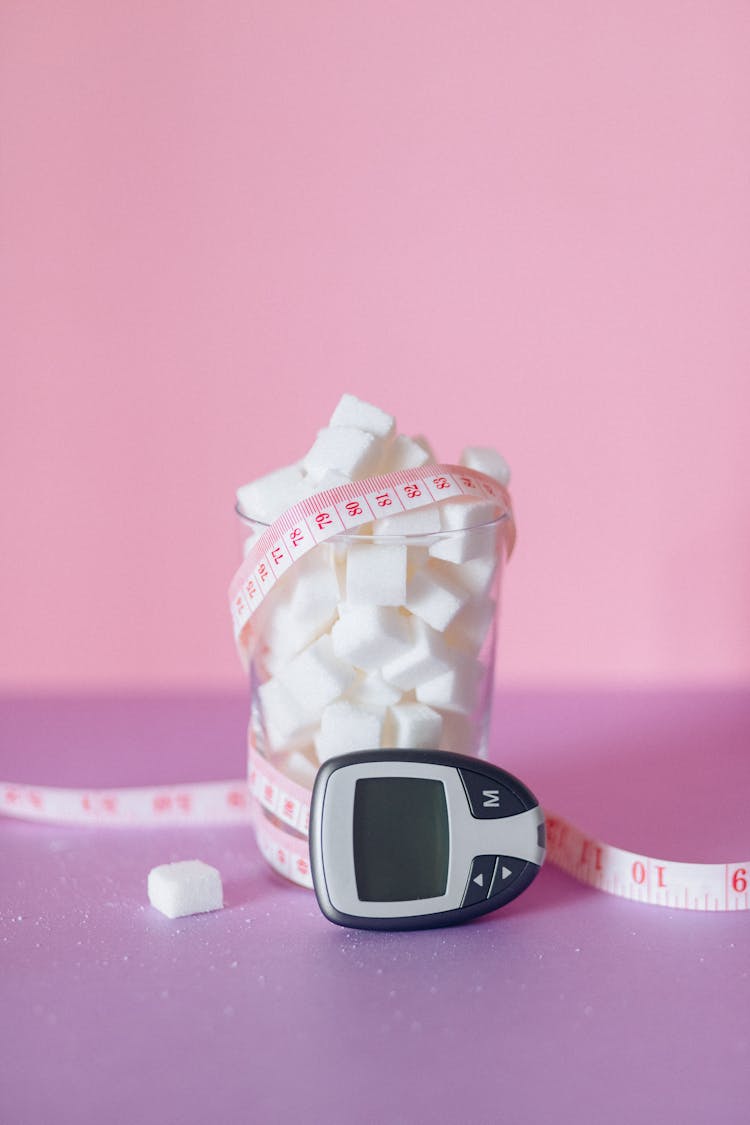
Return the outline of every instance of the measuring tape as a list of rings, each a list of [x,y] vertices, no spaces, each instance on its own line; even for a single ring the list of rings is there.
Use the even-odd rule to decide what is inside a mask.
[[[294,505],[260,535],[232,580],[229,593],[235,640],[243,663],[247,664],[247,653],[253,642],[251,620],[277,582],[294,564],[321,543],[335,536],[399,513],[429,506],[442,501],[463,496],[494,500],[505,517],[506,549],[509,558],[515,542],[515,530],[509,494],[503,486],[484,474],[460,467],[439,465],[399,471],[336,487],[317,494]]]
[[[288,777],[257,751],[250,728],[248,735],[248,779],[168,786],[84,790],[0,783],[0,813],[34,820],[81,825],[137,826],[253,823],[260,852],[275,871],[301,886],[312,888],[307,836],[309,824],[311,791]],[[461,496],[495,500],[504,523],[508,556],[516,539],[509,494],[502,485],[481,473],[455,466],[440,465],[396,472],[333,488],[295,504],[259,536],[231,582],[229,594],[235,641],[245,667],[254,641],[253,618],[279,579],[302,557],[327,539],[392,515]],[[621,849],[592,838],[560,816],[547,811],[547,859],[576,878],[610,894],[672,908],[717,911],[750,910],[748,883],[750,860],[733,863],[697,864],[660,860]]]

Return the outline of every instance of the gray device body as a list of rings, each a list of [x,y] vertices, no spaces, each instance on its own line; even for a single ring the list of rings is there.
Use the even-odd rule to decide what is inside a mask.
[[[312,796],[309,842],[314,889],[322,912],[335,924],[368,929],[415,929],[455,924],[496,909],[518,896],[537,875],[545,856],[544,814],[532,792],[512,774],[484,761],[446,751],[391,750],[362,751],[327,760],[318,772]]]

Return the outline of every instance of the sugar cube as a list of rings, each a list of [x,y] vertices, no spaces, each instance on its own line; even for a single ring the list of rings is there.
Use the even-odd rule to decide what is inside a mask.
[[[476,652],[480,650],[489,632],[494,619],[496,607],[494,601],[488,597],[479,596],[470,598],[455,617],[444,637],[450,645],[469,651]]]
[[[430,443],[425,436],[420,434],[412,436],[412,441],[420,447],[428,456],[428,462],[436,462],[437,458]]]
[[[349,694],[349,698],[359,706],[379,709],[389,707],[401,700],[401,691],[392,685],[387,683],[378,672],[367,673],[361,672]]]
[[[303,750],[295,749],[288,756],[284,764],[284,774],[298,784],[311,788],[314,783],[317,772],[317,768]]]
[[[286,690],[292,695],[300,711],[311,721],[317,719],[324,707],[345,693],[355,679],[354,668],[339,659],[334,651],[330,634],[325,634],[295,657],[278,672],[278,679]]]
[[[312,718],[307,709],[302,706],[292,693],[280,680],[277,673],[258,687],[258,697],[268,738],[274,747],[282,747],[311,726]],[[284,661],[282,668],[288,666]]]
[[[331,561],[329,552],[318,547],[297,563],[296,567],[291,571],[295,580],[289,603],[291,614],[294,619],[308,623],[315,623],[320,627],[332,623],[340,598],[339,583],[335,567]]]
[[[445,501],[440,506],[441,528],[447,535],[438,538],[429,546],[430,556],[458,564],[480,557],[496,557],[498,552],[498,537],[497,528],[498,508],[494,502],[482,500],[477,501],[461,499]]]
[[[449,626],[470,595],[444,567],[432,560],[409,579],[405,604],[410,611],[438,631],[442,632]]]
[[[389,660],[382,666],[381,673],[386,681],[405,691],[413,690],[420,684],[450,669],[453,659],[440,634],[418,618],[411,617],[411,643],[406,650],[399,655]]]
[[[468,592],[474,595],[485,595],[490,591],[496,574],[498,562],[497,556],[488,554],[465,562],[455,567],[451,564],[444,564],[451,567],[451,572]]]
[[[304,459],[304,467],[315,481],[332,470],[351,479],[367,477],[377,472],[384,446],[383,440],[362,430],[347,426],[333,426],[321,429],[311,449]]]
[[[383,717],[370,710],[358,706],[349,701],[341,700],[325,708],[322,715],[320,732],[314,738],[318,758],[321,763],[330,757],[355,751],[379,748],[382,733]]]
[[[407,558],[407,583],[412,576],[417,573],[426,565],[430,558],[427,544],[432,540],[425,539],[425,545],[417,545],[413,542],[408,543]]]
[[[462,713],[445,711],[442,715],[443,724],[440,745],[441,750],[470,755],[475,754],[479,748],[479,737],[477,728],[468,716]]]
[[[331,631],[332,649],[339,659],[366,671],[377,671],[386,662],[409,650],[412,638],[408,618],[395,608],[375,606],[342,606],[340,608],[341,615]]]
[[[402,512],[378,521],[374,524],[374,534],[378,536],[400,535],[398,536],[428,535],[441,531],[441,524],[439,510],[435,504]]]
[[[498,481],[502,485],[507,486],[511,477],[510,467],[504,457],[497,451],[491,447],[475,446],[465,448],[461,456],[460,464],[468,468],[484,473]]]
[[[390,710],[391,725],[388,730],[388,736],[392,740],[394,748],[409,749],[424,749],[437,748],[441,739],[442,727],[441,715],[430,707],[420,702],[406,702],[393,706]]]
[[[498,517],[498,507],[494,500],[475,500],[468,498],[445,500],[440,506],[441,525],[443,529],[451,531],[469,528],[474,528],[494,522]]]
[[[346,598],[350,604],[385,606],[399,606],[404,604],[406,592],[407,546],[401,543],[377,543],[364,542],[352,544],[347,555],[346,582]]]
[[[352,427],[382,438],[388,438],[393,433],[395,425],[395,418],[381,409],[360,399],[353,395],[344,393],[330,418],[330,427]]]
[[[436,677],[417,686],[416,697],[418,701],[446,710],[471,713],[476,705],[478,690],[484,676],[484,667],[481,662],[467,657],[456,666]]]
[[[432,460],[431,451],[419,442],[399,433],[386,448],[381,472],[392,472],[417,468],[428,463]]]
[[[269,675],[276,675],[295,656],[329,631],[336,618],[336,606],[330,607],[322,603],[317,609],[313,606],[307,615],[295,614],[290,601],[277,600],[259,621],[256,659]],[[265,604],[261,609],[261,614],[266,608]]]
[[[287,509],[309,495],[311,490],[301,467],[297,465],[290,465],[279,469],[240,487],[237,491],[238,507],[244,516],[263,523],[272,523]]]
[[[149,871],[147,888],[150,904],[169,918],[174,918],[222,909],[223,905],[223,891],[220,873],[217,869],[199,860],[195,859],[162,864]]]
[[[328,470],[315,480],[314,485],[314,493],[326,491],[350,483],[350,478],[343,473],[333,470]]]

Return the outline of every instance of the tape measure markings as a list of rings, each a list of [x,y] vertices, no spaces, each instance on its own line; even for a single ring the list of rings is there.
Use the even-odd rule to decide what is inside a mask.
[[[303,886],[312,887],[307,843],[303,835],[308,828],[310,791],[289,779],[253,747],[249,748],[249,779],[181,785],[95,790],[64,789],[0,783],[0,811],[16,817],[76,825],[155,826],[163,824],[254,823],[259,848],[270,865],[283,876]],[[703,911],[741,911],[750,909],[750,860],[723,864],[698,864],[656,859],[608,845],[586,834],[555,813],[546,813],[548,860],[581,881],[614,895],[662,906]],[[275,826],[266,813],[285,823]],[[258,801],[258,813],[253,813],[253,797]]]
[[[587,835],[562,817],[549,812],[546,816],[548,839],[548,856],[552,862],[578,879],[613,894],[653,904],[683,909],[710,910],[750,910],[748,896],[748,862],[709,864],[688,863],[654,858],[608,845]]]
[[[262,532],[230,583],[229,596],[235,639],[244,662],[247,637],[246,627],[278,579],[297,561],[321,543],[334,536],[400,512],[461,496],[479,496],[496,500],[510,516],[508,550],[510,555],[514,540],[511,503],[506,488],[480,472],[450,465],[439,465],[381,475],[336,487],[300,501]]]
[[[240,822],[251,818],[251,799],[245,779],[177,785],[91,789],[80,789],[25,785],[11,782],[0,782],[0,812],[19,818],[78,825],[149,826],[164,824]]]
[[[68,824],[127,825],[253,823],[260,851],[275,871],[300,885],[312,888],[307,836],[311,791],[286,776],[255,749],[250,736],[247,779],[163,786],[81,790],[0,782],[0,811],[15,817]],[[461,495],[495,499],[507,515],[508,555],[512,551],[515,535],[510,498],[504,487],[484,474],[458,466],[440,465],[404,470],[340,486],[300,501],[262,532],[230,583],[229,592],[235,639],[244,663],[250,639],[248,625],[270,590],[293,564],[325,540],[375,520]],[[658,905],[708,911],[750,909],[749,881],[750,861],[724,864],[693,864],[655,859],[609,845],[590,837],[563,818],[547,813],[547,859],[577,879],[615,895]]]

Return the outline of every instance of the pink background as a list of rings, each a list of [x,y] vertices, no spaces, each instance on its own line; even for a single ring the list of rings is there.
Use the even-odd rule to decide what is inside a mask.
[[[304,453],[344,389],[393,409],[403,430],[426,432],[447,460],[468,443],[495,443],[511,461],[520,537],[505,589],[500,675],[508,683],[746,681],[750,672],[749,209],[750,5],[736,2],[361,2],[60,3],[0,0],[0,227],[3,241],[0,284],[0,687],[109,688],[240,684],[224,594],[237,554],[232,497],[237,484]]]

